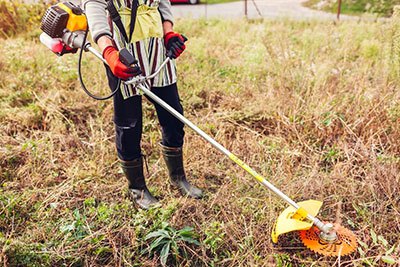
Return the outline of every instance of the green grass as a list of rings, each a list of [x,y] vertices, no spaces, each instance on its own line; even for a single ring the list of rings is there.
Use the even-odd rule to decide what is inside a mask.
[[[339,221],[357,234],[360,246],[354,254],[340,259],[321,257],[305,249],[295,234],[281,236],[278,245],[271,244],[270,234],[275,220],[286,205],[190,130],[186,131],[184,152],[187,171],[191,180],[206,191],[203,200],[186,199],[168,185],[166,167],[160,159],[160,131],[152,105],[145,100],[143,146],[149,162],[149,171],[146,175],[150,189],[161,201],[162,207],[148,211],[136,210],[125,194],[126,182],[117,164],[112,117],[112,101],[98,102],[88,98],[80,88],[76,73],[77,54],[58,58],[38,42],[38,29],[1,41],[0,52],[0,233],[0,263],[6,266],[159,266],[162,259],[170,266],[333,266],[377,266],[399,261],[400,175],[400,90],[400,27],[399,21],[395,19],[387,22],[347,21],[338,23],[311,21],[270,20],[266,21],[178,20],[175,27],[188,36],[187,50],[178,61],[180,93],[186,116],[263,175],[296,201],[314,198],[325,202],[318,217],[326,221]],[[84,76],[88,86],[97,93],[108,93],[102,64],[92,56],[85,55]],[[170,255],[150,235],[168,229],[167,241],[174,245]],[[190,229],[191,243],[182,241],[186,230]]]
[[[383,1],[377,0],[342,0],[341,11],[342,14],[359,15],[366,13],[370,13],[375,14],[379,16],[383,16],[388,17],[393,13],[393,7],[396,5],[400,5],[400,1],[398,0]],[[338,9],[338,1],[336,0],[325,1],[317,0],[309,0],[304,3],[305,6],[318,9],[321,9],[325,11],[336,13]]]
[[[201,3],[206,4],[216,4],[225,3],[239,1],[241,0],[200,0]]]

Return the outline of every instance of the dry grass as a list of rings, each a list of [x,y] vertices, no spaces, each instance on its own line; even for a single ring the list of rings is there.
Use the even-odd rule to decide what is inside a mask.
[[[47,7],[44,0],[36,1],[40,4],[25,4],[23,0],[18,0],[10,1],[0,0],[0,38],[5,38],[13,36],[20,32],[29,31],[32,27],[36,27],[40,21],[43,14],[43,10]]]
[[[391,23],[343,22],[337,25],[329,22],[259,21],[198,21],[187,20],[178,22],[179,29],[191,37],[186,54],[179,60],[180,90],[187,117],[261,173],[296,201],[312,198],[325,201],[319,218],[332,221],[341,220],[343,225],[355,231],[361,243],[359,251],[340,260],[320,257],[304,249],[295,234],[283,236],[277,246],[270,242],[271,226],[286,205],[188,129],[185,150],[187,170],[195,183],[205,189],[206,197],[200,201],[183,198],[169,186],[158,145],[160,134],[152,106],[146,101],[143,146],[149,160],[148,185],[162,202],[163,208],[149,211],[136,211],[125,195],[126,183],[117,165],[113,141],[112,102],[97,102],[86,97],[79,87],[75,67],[77,56],[55,57],[38,42],[36,32],[16,38],[1,41],[0,54],[0,182],[0,261],[7,266],[158,266],[158,258],[139,254],[147,244],[143,237],[166,221],[176,228],[194,226],[202,246],[182,246],[188,255],[181,255],[173,265],[188,266],[384,266],[381,256],[387,253],[398,262],[400,251],[400,145],[399,63],[393,49],[398,30]],[[107,87],[100,63],[87,58],[85,76],[94,91]]]

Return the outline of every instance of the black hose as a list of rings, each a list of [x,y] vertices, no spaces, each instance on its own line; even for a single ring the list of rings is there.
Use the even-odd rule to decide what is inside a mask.
[[[116,87],[112,92],[110,95],[103,97],[92,94],[86,87],[83,81],[81,70],[82,57],[84,49],[84,45],[86,44],[86,41],[89,30],[87,29],[85,33],[83,41],[83,45],[80,50],[78,64],[78,72],[79,80],[83,90],[85,91],[85,93],[91,97],[96,100],[105,100],[109,99],[115,95],[118,91],[120,88],[121,83],[121,79],[118,79],[118,83]]]

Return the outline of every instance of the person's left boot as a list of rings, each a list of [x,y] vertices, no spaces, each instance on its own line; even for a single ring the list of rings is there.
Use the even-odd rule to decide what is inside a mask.
[[[194,186],[187,181],[184,169],[183,162],[183,158],[182,147],[168,147],[161,144],[163,157],[167,166],[171,183],[176,186],[180,189],[182,194],[198,199],[203,196],[202,190]]]

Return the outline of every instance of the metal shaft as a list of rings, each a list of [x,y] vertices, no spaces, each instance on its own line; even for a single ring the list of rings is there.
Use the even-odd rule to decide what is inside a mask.
[[[96,49],[92,47],[90,43],[88,43],[84,46],[84,50],[87,51],[91,52],[94,55],[103,62],[103,63],[108,64],[107,62],[102,56]]]
[[[299,205],[287,196],[272,184],[264,178],[249,166],[242,161],[231,152],[224,147],[203,131],[189,120],[182,115],[140,83],[137,88],[140,90],[154,101],[165,109],[175,117],[193,130],[197,133],[216,148],[249,173],[256,179],[261,183],[272,191],[296,209],[300,208]],[[310,220],[314,221],[314,216],[309,215]]]

